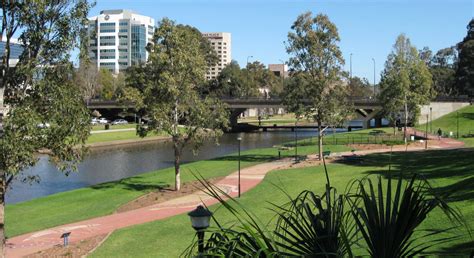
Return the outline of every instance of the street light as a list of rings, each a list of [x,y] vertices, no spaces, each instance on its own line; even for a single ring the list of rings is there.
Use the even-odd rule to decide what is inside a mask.
[[[455,138],[459,138],[459,112],[455,112],[457,113],[456,117],[457,121],[457,137]]]
[[[238,145],[238,195],[239,199],[241,195],[241,154],[240,156],[241,150],[241,142],[242,138],[240,137],[237,138],[239,144]]]
[[[196,230],[198,238],[198,251],[201,255],[204,251],[204,239],[205,229],[209,228],[210,223],[210,219],[213,213],[208,210],[201,205],[200,204],[197,208],[190,212],[188,214],[191,220],[192,227]]]
[[[430,107],[430,133],[432,133],[433,132],[432,127],[432,107]]]
[[[297,121],[299,120],[296,120],[295,123],[294,133],[295,137],[295,163],[298,163],[299,162],[298,157],[298,141],[297,128],[298,130],[297,125]]]
[[[376,59],[372,58],[373,64],[373,80],[374,94],[374,98],[376,94],[376,70],[375,72],[376,68],[375,60]]]

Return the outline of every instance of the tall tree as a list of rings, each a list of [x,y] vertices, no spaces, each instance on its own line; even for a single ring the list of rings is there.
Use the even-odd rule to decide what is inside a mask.
[[[447,96],[456,95],[459,93],[456,87],[455,74],[458,61],[457,58],[457,51],[455,47],[448,47],[440,50],[433,56],[429,66],[429,69],[432,75],[433,83],[433,91],[439,96]]]
[[[290,56],[289,63],[290,71],[292,76],[298,76],[296,81],[299,85],[288,84],[288,86],[285,90],[288,100],[289,106],[299,106],[292,103],[306,99],[312,104],[305,106],[304,112],[305,116],[317,122],[318,126],[318,148],[319,158],[321,158],[323,149],[322,144],[322,139],[324,131],[328,125],[337,125],[347,116],[349,108],[347,101],[347,90],[342,81],[342,69],[341,67],[344,63],[341,52],[337,44],[340,40],[337,28],[329,19],[326,15],[320,14],[314,17],[310,11],[299,16],[292,26],[292,31],[288,33],[288,40],[287,51]],[[301,96],[300,100],[293,96]]]
[[[74,79],[75,85],[79,88],[84,100],[88,101],[98,95],[100,89],[100,85],[98,79],[98,73],[97,68],[86,61],[81,60],[80,67],[75,71],[74,75]]]
[[[472,96],[474,96],[474,19],[471,19],[467,27],[468,31],[466,36],[463,41],[458,44],[459,58],[459,62],[457,67],[456,76],[456,82],[460,93]]]
[[[100,89],[100,94],[101,98],[107,100],[111,100],[113,97],[115,93],[115,83],[114,81],[115,79],[112,73],[112,72],[107,69],[103,68],[102,67],[99,71],[98,76],[98,82]]]
[[[83,152],[83,148],[76,148],[77,145],[84,145],[90,131],[89,116],[77,87],[73,87],[73,67],[69,60],[69,52],[78,45],[78,38],[87,21],[87,15],[91,5],[85,0],[33,1],[1,0],[2,18],[0,40],[7,43],[1,56],[0,75],[1,73],[0,87],[4,92],[4,100],[9,109],[3,120],[3,133],[1,138],[0,167],[0,256],[4,256],[5,235],[4,230],[4,217],[5,193],[10,183],[17,178],[22,177],[21,171],[37,162],[36,152],[41,149],[48,149],[50,160],[67,173],[74,169]],[[12,40],[15,35],[19,37],[19,42],[24,49],[15,67],[10,66],[10,52]],[[42,126],[47,123],[51,126]]]
[[[210,92],[202,87],[206,87],[205,78],[208,64],[212,64],[216,60],[215,53],[211,48],[208,41],[204,38],[198,30],[192,27],[178,24],[166,18],[159,23],[153,38],[153,43],[148,46],[149,58],[146,66],[136,69],[133,76],[139,78],[138,82],[127,80],[129,83],[124,91],[123,99],[134,102],[137,109],[141,109],[150,120],[148,124],[148,130],[155,131],[163,131],[172,137],[175,161],[175,189],[180,191],[180,161],[183,149],[186,145],[191,145],[196,152],[205,139],[217,139],[222,133],[221,129],[227,126],[228,120],[227,113],[223,105],[218,99],[208,96],[202,96],[200,92]]]
[[[397,119],[400,110],[404,110],[404,137],[406,143],[407,137],[406,130],[410,118],[415,123],[419,114],[419,105],[428,104],[431,96],[432,77],[425,63],[420,57],[416,48],[411,44],[409,39],[403,34],[398,36],[392,51],[389,55],[382,73],[380,85],[381,91],[379,95],[379,99],[383,106],[384,113],[392,122]]]

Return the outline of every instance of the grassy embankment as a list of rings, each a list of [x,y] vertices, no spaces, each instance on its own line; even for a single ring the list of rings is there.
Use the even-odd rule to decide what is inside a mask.
[[[474,147],[474,136],[467,138],[461,137],[470,133],[474,135],[474,105],[472,106],[468,106],[461,109],[456,112],[453,112],[432,121],[432,133],[437,134],[438,128],[441,128],[444,134],[449,134],[447,133],[452,132],[456,138],[457,130],[457,122],[459,117],[459,140],[465,142],[466,146],[470,147]],[[426,130],[426,123],[418,126],[417,125],[417,129],[422,130]]]
[[[425,152],[394,153],[391,159],[392,171],[403,171],[404,178],[410,178],[411,173],[415,172],[423,174],[437,191],[443,192],[454,191],[454,195],[449,198],[449,203],[461,211],[471,228],[474,227],[474,205],[472,201],[474,197],[474,163],[470,161],[474,155],[474,148],[463,150],[440,150]],[[91,257],[111,257],[119,254],[123,257],[178,257],[191,243],[195,233],[191,226],[187,215],[183,214],[163,220],[156,221],[119,230],[113,233],[103,245],[93,253]],[[280,186],[293,196],[306,189],[310,189],[318,193],[323,193],[326,180],[321,166],[307,168],[276,171],[269,173],[262,183],[242,196],[240,202],[251,211],[265,224],[273,217],[270,203],[282,204],[288,201],[286,197],[276,186]],[[333,164],[328,165],[331,183],[340,193],[344,192],[346,185],[354,179],[372,176],[381,175],[386,179],[388,172],[389,154],[374,154],[364,157],[364,163],[355,165]],[[461,252],[466,255],[474,244],[466,233],[466,228],[461,228],[456,234],[459,238],[454,242],[435,246],[435,251],[451,255]],[[440,210],[434,210],[422,227],[426,229],[449,226],[448,220]],[[219,205],[213,205],[211,208],[220,222],[228,225],[236,221],[227,211],[222,209],[216,210]],[[416,241],[431,241],[433,237],[427,237]]]
[[[9,237],[55,226],[113,213],[120,206],[148,192],[171,185],[174,181],[174,168],[167,168],[114,182],[106,183],[43,197],[21,203],[6,206],[6,230]],[[182,182],[187,182],[195,180],[190,171],[198,171],[206,178],[225,176],[235,171],[237,167],[235,154],[218,158],[190,163],[182,165]],[[242,152],[242,167],[246,167],[271,160],[277,157],[278,153],[275,148],[267,148],[246,151]],[[315,146],[306,145],[298,148],[298,154],[303,155],[315,152]],[[338,145],[325,147],[333,152],[349,150],[345,145]],[[283,157],[293,155],[294,151],[290,149],[281,151]]]

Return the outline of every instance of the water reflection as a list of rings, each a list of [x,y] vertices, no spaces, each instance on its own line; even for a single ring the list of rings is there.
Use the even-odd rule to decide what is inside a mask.
[[[49,163],[46,156],[41,156],[38,165],[22,172],[26,175],[40,175],[41,181],[31,185],[18,182],[14,182],[11,189],[7,192],[6,199],[7,203],[16,203],[55,193],[79,188],[109,181],[117,180],[154,170],[173,166],[174,160],[171,142],[161,142],[148,144],[131,146],[123,146],[112,148],[106,150],[92,151],[78,167],[78,172],[66,176]],[[192,151],[188,149],[183,152],[182,162],[188,162],[212,158],[236,152],[238,144],[237,137],[242,136],[242,150],[257,148],[269,147],[289,141],[294,140],[294,133],[289,131],[268,132],[237,134],[227,134],[223,135],[218,146],[211,142],[206,143],[200,150],[197,156],[193,155]],[[315,130],[298,130],[298,138],[304,138],[316,135]]]

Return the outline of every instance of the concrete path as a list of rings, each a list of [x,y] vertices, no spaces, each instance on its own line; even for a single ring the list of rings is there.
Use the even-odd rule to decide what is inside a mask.
[[[202,202],[209,206],[218,202],[200,190],[198,192],[161,203],[138,209],[91,219],[22,235],[8,239],[6,253],[8,257],[20,257],[53,247],[62,244],[60,237],[63,232],[71,232],[70,242],[73,243],[95,236],[109,233],[117,229],[153,221],[185,213],[193,209]],[[260,183],[268,172],[278,169],[289,167],[292,163],[292,158],[275,161],[261,164],[247,168],[241,170],[241,193],[245,192],[251,189]],[[238,174],[235,172],[216,183],[215,185],[233,197],[237,197],[237,182]],[[438,139],[437,136],[429,135],[430,140],[429,149],[452,148],[457,148],[462,147],[464,143],[453,139],[445,138]],[[389,148],[383,149],[363,150],[355,152],[359,155],[387,152],[391,149]],[[424,147],[416,146],[408,147],[408,151],[424,150]],[[339,153],[333,154],[330,156],[350,155],[351,152]],[[393,151],[405,151],[406,147],[395,147]],[[414,129],[410,129],[409,133],[415,133]],[[310,155],[309,158],[314,158],[316,155]],[[419,136],[423,132],[416,131]]]
[[[204,203],[209,206],[218,202],[200,190],[196,193],[174,199],[158,204],[130,211],[91,219],[18,236],[8,239],[7,244],[6,253],[7,257],[20,257],[53,247],[62,244],[60,237],[64,232],[71,232],[70,243],[78,242],[85,239],[98,235],[108,233],[121,228],[153,221],[173,216],[191,211],[198,205]],[[245,192],[259,184],[267,173],[273,170],[288,166],[293,162],[289,159],[275,161],[261,164],[247,168],[241,170],[241,193]],[[216,183],[216,186],[223,190],[231,196],[237,196],[237,182],[238,174],[235,172]]]

